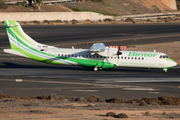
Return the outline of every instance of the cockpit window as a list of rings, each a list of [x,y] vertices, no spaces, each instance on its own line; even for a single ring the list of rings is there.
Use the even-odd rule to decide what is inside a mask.
[[[160,57],[161,59],[164,58],[170,58],[166,55],[160,55],[159,59]]]

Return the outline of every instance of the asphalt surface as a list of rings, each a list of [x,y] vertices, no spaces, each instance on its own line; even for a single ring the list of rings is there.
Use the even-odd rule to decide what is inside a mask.
[[[148,44],[151,43],[159,43],[166,42],[179,41],[180,31],[180,24],[149,24],[139,25],[133,24],[135,25],[76,25],[48,26],[42,26],[38,25],[34,26],[22,26],[24,31],[30,36],[37,41],[44,44],[52,45],[60,47],[66,47],[66,45],[70,47],[74,45],[78,47],[87,48],[91,47],[92,44],[96,42],[103,42],[107,45],[113,45],[111,44],[118,45],[120,44],[123,45]],[[1,44],[0,48],[5,48],[10,45],[9,44],[4,26],[0,26],[0,44]]]
[[[167,95],[172,95],[180,97],[179,91],[180,83],[180,66],[169,69],[168,73],[163,73],[162,70],[156,69],[144,69],[122,68],[116,68],[95,72],[90,68],[86,68],[78,66],[72,66],[50,65],[38,62],[20,57],[7,54],[1,52],[0,57],[0,90],[5,94],[9,94],[13,96],[29,96],[48,95],[53,93],[64,96],[75,96],[77,97],[86,96],[90,94],[95,94],[105,98],[120,97],[126,99],[141,98],[146,96],[151,97],[157,97]],[[177,41],[179,42],[180,24],[150,24],[146,25],[91,25],[55,26],[23,26],[24,31],[37,41],[45,44],[63,47],[68,46],[78,46],[82,48],[89,48],[93,42],[103,42],[107,45],[117,45],[119,42],[123,45],[158,43]],[[0,49],[9,48],[9,44],[4,26],[0,26]]]

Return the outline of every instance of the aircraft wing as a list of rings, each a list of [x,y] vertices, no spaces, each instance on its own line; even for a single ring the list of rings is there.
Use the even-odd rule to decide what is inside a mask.
[[[118,56],[117,55],[117,50],[119,49],[115,48],[106,47],[104,43],[96,43],[94,44],[93,44],[91,48],[89,50],[91,54],[92,55],[97,54],[101,56],[108,57]]]
[[[96,53],[105,51],[106,49],[106,45],[105,47],[104,43],[95,43],[95,45],[94,43],[90,49],[91,54],[92,53]]]

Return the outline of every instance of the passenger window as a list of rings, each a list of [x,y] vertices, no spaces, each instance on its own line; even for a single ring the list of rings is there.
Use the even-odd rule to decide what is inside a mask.
[[[126,60],[126,57],[125,58]]]
[[[123,59],[123,57],[120,58]]]
[[[102,58],[102,56],[99,57]]]
[[[77,55],[74,56],[77,57]]]
[[[137,59],[140,60],[140,57]]]
[[[63,57],[63,53],[61,56]]]
[[[133,57],[130,58],[133,59]]]
[[[144,58],[141,59],[144,60]]]
[[[135,57],[135,61],[137,58],[138,57]]]
[[[164,55],[163,58],[166,58]]]
[[[159,57],[162,58],[162,55]]]
[[[130,57],[127,58],[130,59]]]
[[[73,57],[74,57],[74,55],[70,55]]]
[[[67,56],[70,57],[70,55]]]

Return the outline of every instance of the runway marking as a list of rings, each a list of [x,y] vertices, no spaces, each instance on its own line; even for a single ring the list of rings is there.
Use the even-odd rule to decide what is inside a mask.
[[[89,83],[75,82],[67,82],[51,81],[44,81],[28,80],[23,80],[23,82],[30,82],[39,83],[43,83],[58,84],[67,84],[82,85],[87,85],[89,86],[90,84],[90,87],[87,87],[92,89],[103,88],[117,88],[127,90],[144,90],[149,91],[147,90],[151,91],[156,90],[161,90],[159,89],[153,89],[155,87],[160,87],[171,88],[175,88],[171,86],[152,85],[150,85],[138,84],[138,86],[136,85],[125,85],[119,84],[121,85],[106,84]],[[0,79],[0,81],[13,81],[15,80],[9,79]],[[180,86],[177,87],[180,88]],[[149,88],[152,87],[153,87],[153,88]],[[112,84],[112,81],[111,82]],[[142,87],[143,86],[145,87]]]
[[[83,92],[99,92],[99,90],[73,90],[71,91]]]
[[[15,82],[22,82],[24,80],[20,79],[15,79]]]
[[[159,94],[161,93],[158,92],[149,92],[147,93]]]
[[[158,90],[160,89],[147,88],[123,88],[123,90],[129,90],[142,91],[151,91]]]
[[[23,82],[26,82],[39,83],[54,84],[67,84],[82,85],[87,85],[91,87],[92,88],[96,88],[94,87],[99,88],[118,88],[131,87],[128,85],[117,85],[107,84],[103,84],[89,83],[75,82],[66,82],[52,81],[43,81],[29,80],[23,80]],[[0,81],[13,81],[15,80],[7,79],[0,79]]]
[[[180,82],[180,79],[178,78],[173,78],[173,80],[170,78],[163,78],[155,79],[151,78],[153,79],[149,78],[150,79],[146,78],[137,78],[139,79],[131,78],[123,78],[123,80],[121,80],[118,78],[113,78],[111,79],[107,78],[109,79],[103,78],[105,79],[95,79],[101,81],[109,82],[113,83],[111,82],[116,83],[116,82],[119,83],[139,83],[144,82],[142,83],[155,82]],[[91,79],[87,79],[85,80],[89,80]]]

